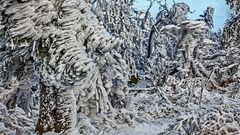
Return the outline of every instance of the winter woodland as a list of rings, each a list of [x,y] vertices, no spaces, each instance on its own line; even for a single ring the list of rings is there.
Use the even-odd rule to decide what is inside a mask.
[[[214,7],[207,7],[196,20],[189,19],[187,14],[194,10],[185,3],[175,3],[167,7],[166,0],[148,0],[149,6],[146,11],[141,11],[133,7],[135,0],[0,0],[0,135],[7,135],[90,135],[235,135],[240,134],[240,6],[239,0],[225,0],[232,11],[223,29],[217,32],[213,31]],[[157,16],[153,17],[150,12],[153,4],[158,4],[159,8]]]

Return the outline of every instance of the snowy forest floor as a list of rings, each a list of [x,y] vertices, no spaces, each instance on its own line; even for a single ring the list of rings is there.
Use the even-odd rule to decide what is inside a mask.
[[[116,130],[111,131],[105,135],[157,135],[164,131],[170,124],[171,123],[173,123],[173,120],[170,118],[167,119],[161,119],[154,121],[153,121],[146,123],[142,123],[134,127],[129,127]]]
[[[193,91],[189,89],[182,90],[181,92],[171,92],[169,87],[161,88],[160,87],[161,91],[156,89],[151,91],[133,92],[131,102],[130,108],[130,112],[136,120],[132,123],[130,122],[132,126],[127,126],[112,130],[105,135],[152,135],[175,134],[192,134],[196,133],[201,134],[207,133],[211,134],[231,134],[236,135],[240,133],[239,131],[240,127],[239,125],[240,119],[240,100],[238,99],[230,98],[228,94],[224,94],[217,91],[212,91],[197,89],[192,89]],[[203,94],[202,96],[199,94]]]

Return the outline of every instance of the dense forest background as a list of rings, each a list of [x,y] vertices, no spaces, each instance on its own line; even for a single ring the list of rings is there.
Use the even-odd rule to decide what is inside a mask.
[[[235,135],[240,134],[240,17],[240,2],[236,0],[226,0],[232,11],[223,29],[216,32],[213,31],[214,8],[209,7],[195,20],[188,19],[187,14],[192,11],[186,3],[175,3],[168,8],[165,0],[149,0],[149,8],[144,12],[134,8],[134,0],[0,0],[0,134],[7,135],[23,135],[42,134],[49,135],[53,134],[76,135],[80,134],[87,135],[177,135],[216,135]],[[159,10],[156,19],[152,17],[150,11],[153,3],[158,4]]]

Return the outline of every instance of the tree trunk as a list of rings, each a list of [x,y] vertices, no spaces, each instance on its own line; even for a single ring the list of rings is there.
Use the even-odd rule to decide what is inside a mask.
[[[62,88],[57,88],[54,86],[47,86],[42,83],[41,82],[40,93],[40,114],[36,128],[36,133],[41,134],[48,132],[53,131],[57,133],[69,134],[70,131],[73,132],[76,124],[76,114],[77,116],[76,109],[76,103],[74,93],[72,90],[70,90]]]

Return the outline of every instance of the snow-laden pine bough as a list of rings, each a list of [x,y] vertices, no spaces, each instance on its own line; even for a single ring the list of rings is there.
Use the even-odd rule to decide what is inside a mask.
[[[3,51],[1,53],[4,61],[1,63],[2,69],[1,75],[4,79],[1,83],[5,85],[10,81],[12,77],[16,76],[18,81],[29,79],[26,67],[27,62],[32,61],[32,64],[37,63],[39,69],[35,71],[39,80],[39,89],[40,103],[38,121],[36,127],[36,133],[41,134],[51,131],[58,133],[69,134],[77,134],[84,116],[89,117],[93,119],[98,117],[97,114],[103,115],[110,112],[114,112],[115,108],[121,108],[125,106],[125,95],[127,91],[126,83],[128,79],[127,78],[126,64],[121,55],[114,49],[122,43],[119,39],[111,36],[98,21],[94,14],[91,11],[91,4],[83,0],[79,1],[75,0],[50,1],[46,0],[40,1],[29,0],[23,1],[8,0],[6,1],[1,1],[1,28],[3,45],[1,44]]]

